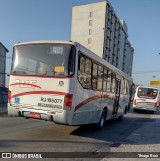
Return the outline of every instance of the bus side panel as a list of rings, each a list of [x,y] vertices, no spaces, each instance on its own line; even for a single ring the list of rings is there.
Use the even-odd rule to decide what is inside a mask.
[[[125,108],[128,104],[128,97],[124,95],[120,95],[118,110],[116,115],[114,117],[113,112],[115,98],[115,94],[113,93],[108,93],[104,92],[103,95],[101,106],[101,110],[102,109],[105,107],[107,107],[107,116],[106,120],[108,120],[119,116],[123,116],[124,114]]]
[[[107,108],[107,113],[106,120],[112,119],[114,102],[114,94],[112,93],[103,92],[102,100],[101,105],[101,110],[103,110],[103,108]]]
[[[122,108],[123,114],[125,110],[125,107],[128,107],[129,99],[129,95],[127,95],[121,94],[120,101],[119,103],[121,108]]]
[[[99,121],[100,111],[101,111],[100,108],[101,96],[101,92],[92,91],[92,90],[83,89],[81,85],[77,81],[77,85],[75,97],[75,105],[74,114],[72,122],[73,125],[83,124],[87,124],[96,123]]]

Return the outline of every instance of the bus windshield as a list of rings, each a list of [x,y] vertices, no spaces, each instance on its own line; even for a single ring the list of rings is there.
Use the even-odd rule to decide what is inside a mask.
[[[75,62],[75,58],[76,50],[74,46],[73,45],[63,44],[30,44],[28,45],[18,45],[14,47],[13,58],[13,62],[11,72],[11,74],[37,75],[50,76],[70,76],[74,74]]]
[[[137,94],[138,97],[141,98],[154,99],[156,98],[158,94],[158,90],[157,89],[147,88],[139,88]]]

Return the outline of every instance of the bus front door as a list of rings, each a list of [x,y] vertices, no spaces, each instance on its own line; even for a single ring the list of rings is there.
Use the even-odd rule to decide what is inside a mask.
[[[116,79],[115,88],[115,98],[113,110],[113,117],[116,117],[118,111],[120,96],[121,82],[121,80],[120,79]]]

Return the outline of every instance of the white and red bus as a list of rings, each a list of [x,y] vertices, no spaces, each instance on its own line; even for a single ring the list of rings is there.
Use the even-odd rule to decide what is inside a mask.
[[[124,73],[80,44],[76,42],[58,41],[33,41],[31,42],[25,42],[16,44],[13,49],[13,58],[10,76],[8,99],[8,114],[11,116],[18,116],[28,118],[32,118],[52,121],[59,124],[78,125],[95,123],[102,129],[105,120],[116,118],[122,119],[130,104],[130,91],[132,83],[132,79]]]
[[[133,102],[133,109],[136,113],[137,110],[141,110],[152,111],[154,113],[157,109],[158,106],[159,108],[160,102],[160,95],[159,91],[160,92],[159,88],[148,86],[138,86],[136,89],[136,90]]]

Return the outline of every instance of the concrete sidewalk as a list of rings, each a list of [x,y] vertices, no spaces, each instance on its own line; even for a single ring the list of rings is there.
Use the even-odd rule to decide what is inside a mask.
[[[5,105],[0,104],[0,116],[8,114],[7,113],[7,104]]]

